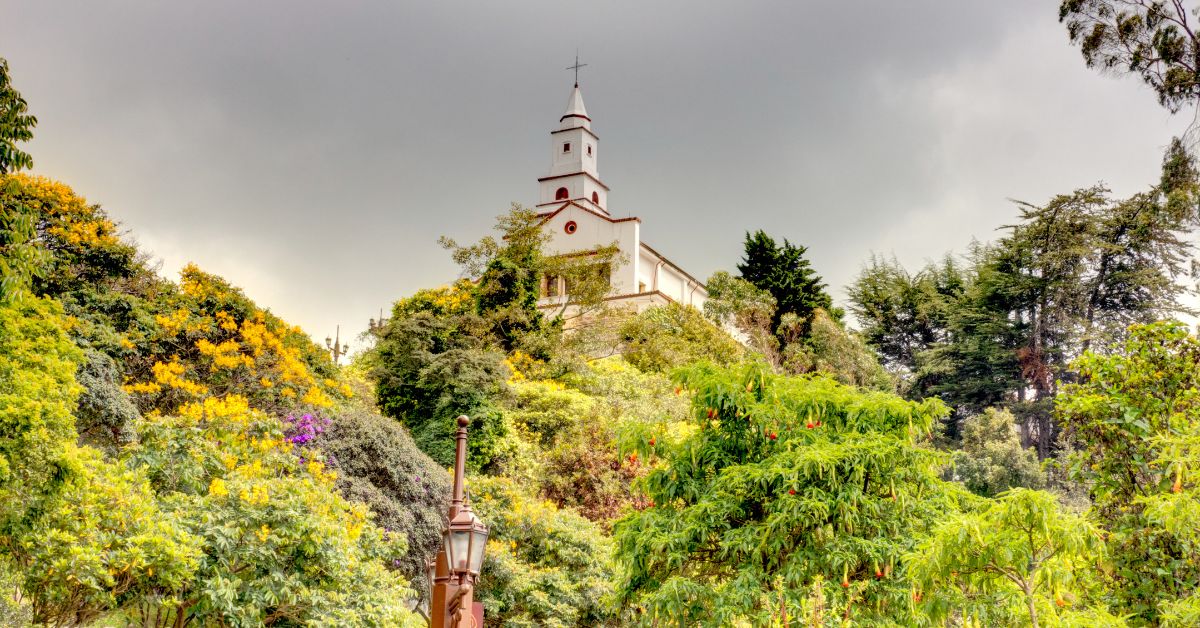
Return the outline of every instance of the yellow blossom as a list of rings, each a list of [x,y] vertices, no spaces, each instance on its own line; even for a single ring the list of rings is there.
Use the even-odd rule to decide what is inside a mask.
[[[225,483],[222,478],[215,478],[210,482],[209,491],[209,495],[215,497],[222,497],[227,495],[228,493]]]
[[[219,326],[222,330],[230,332],[236,331],[238,328],[238,324],[228,312],[222,311],[218,311],[215,316]]]

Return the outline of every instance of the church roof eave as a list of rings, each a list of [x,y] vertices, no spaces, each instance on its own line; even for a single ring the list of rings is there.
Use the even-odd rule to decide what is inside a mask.
[[[636,222],[641,223],[640,218],[635,216],[620,218],[614,218],[600,213],[572,200],[563,202],[557,209],[550,211],[538,213],[537,216],[542,219],[538,226],[541,226],[569,207],[574,206],[588,213],[611,223]]]
[[[705,282],[700,281],[689,273],[643,241],[639,241],[640,247],[645,249],[665,264],[671,267],[696,284],[707,294],[707,290]]]

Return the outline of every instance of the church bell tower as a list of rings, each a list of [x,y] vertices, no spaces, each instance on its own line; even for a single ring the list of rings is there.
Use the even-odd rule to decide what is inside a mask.
[[[607,217],[607,198],[608,187],[600,180],[597,167],[598,137],[591,129],[591,120],[586,110],[577,81],[571,92],[565,113],[560,117],[558,129],[551,131],[552,158],[549,174],[539,179],[540,192],[538,206],[544,210],[568,202],[573,202]]]

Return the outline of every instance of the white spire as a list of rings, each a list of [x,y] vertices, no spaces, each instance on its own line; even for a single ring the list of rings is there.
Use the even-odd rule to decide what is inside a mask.
[[[560,119],[560,129],[566,129],[581,126],[590,130],[590,119],[587,114],[579,87],[577,83],[572,90],[565,113]]]

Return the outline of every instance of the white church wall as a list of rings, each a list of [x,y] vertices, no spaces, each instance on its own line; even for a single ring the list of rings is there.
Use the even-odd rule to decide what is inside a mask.
[[[639,223],[635,220],[613,222],[575,206],[570,206],[550,219],[542,228],[551,236],[545,248],[547,253],[553,255],[567,254],[593,250],[616,243],[626,257],[625,263],[612,268],[611,280],[615,294],[628,294],[636,291],[637,285],[636,281],[638,261],[637,257],[628,255],[628,251],[636,251],[638,247]],[[567,222],[576,222],[575,233],[568,234],[565,229]]]

